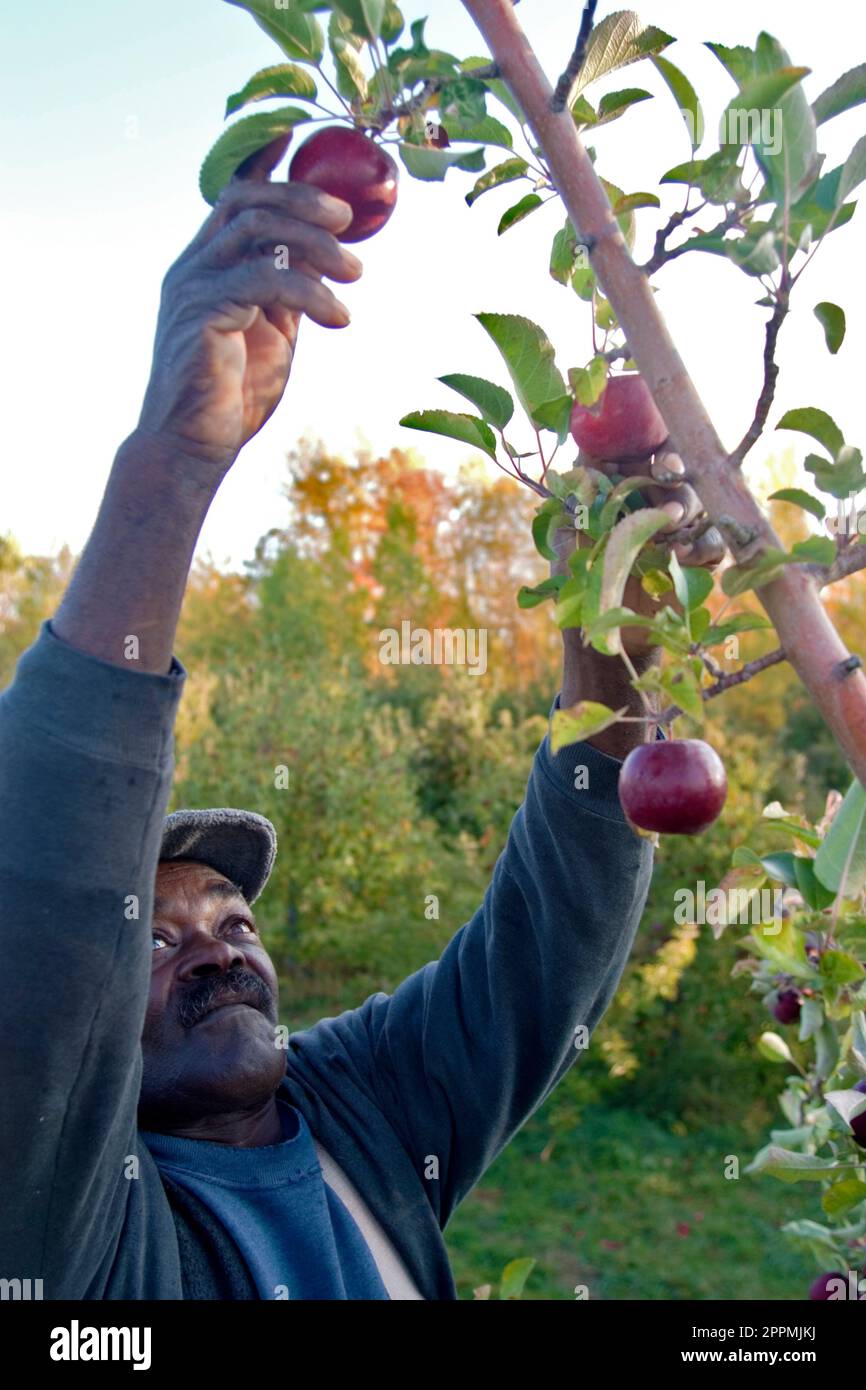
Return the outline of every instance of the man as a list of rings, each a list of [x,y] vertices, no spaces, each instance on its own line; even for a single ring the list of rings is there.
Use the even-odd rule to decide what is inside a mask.
[[[482,906],[444,951],[395,990],[286,1039],[277,1023],[277,978],[250,909],[266,883],[276,849],[271,824],[250,811],[165,812],[172,771],[172,727],[186,672],[171,653],[189,565],[209,503],[242,448],[272,414],[285,389],[302,314],[328,329],[345,326],[349,316],[322,279],[353,282],[361,265],[335,238],[352,215],[347,205],[302,184],[272,183],[255,163],[231,184],[163,283],[152,371],[139,423],[118,451],[94,529],[63,602],[19,664],[14,682],[0,699],[0,859],[3,917],[0,1276],[41,1279],[46,1299],[453,1299],[456,1294],[441,1233],[452,1211],[575,1060],[582,1029],[591,1033],[614,994],[648,893],[652,851],[627,825],[615,791],[621,759],[653,726],[624,723],[554,758],[545,740]],[[636,706],[622,663],[585,649],[567,633],[562,703],[584,698]],[[697,499],[683,486],[671,522],[694,517]],[[273,247],[289,246],[292,269],[277,269]],[[589,787],[575,790],[575,763],[588,768]]]

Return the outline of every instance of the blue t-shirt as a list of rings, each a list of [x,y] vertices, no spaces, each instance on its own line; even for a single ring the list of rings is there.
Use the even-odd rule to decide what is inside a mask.
[[[148,1132],[141,1133],[158,1167],[200,1199],[230,1233],[246,1261],[261,1299],[346,1300],[388,1300],[389,1296],[360,1229],[338,1196],[325,1182],[309,1128],[299,1111],[277,1098],[284,1139],[279,1144],[245,1148]]]

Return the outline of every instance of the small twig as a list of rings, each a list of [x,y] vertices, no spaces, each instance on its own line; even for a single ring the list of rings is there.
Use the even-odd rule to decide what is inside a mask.
[[[810,565],[805,566],[809,573],[815,576],[821,588],[836,582],[854,573],[866,568],[866,542],[848,546],[830,566]]]
[[[663,243],[660,250],[659,243],[659,236],[663,237],[667,235],[667,229],[663,228],[657,236],[653,256],[640,267],[648,277],[652,275],[666,263],[680,256],[690,249],[691,237],[680,245],[671,249],[666,248]],[[742,216],[749,210],[748,206],[737,206],[730,209],[724,219],[709,231],[706,235],[724,235],[727,231],[741,227]],[[681,215],[675,213],[671,221]]]
[[[766,325],[765,345],[763,357],[764,365],[764,381],[758,400],[753,420],[739,444],[729,456],[731,467],[739,468],[748,453],[760,437],[765,427],[774,397],[779,368],[775,360],[775,353],[779,332],[783,322],[789,311],[788,295],[787,290],[781,288],[771,316]]]
[[[569,99],[574,82],[584,61],[587,46],[592,30],[597,0],[586,0],[582,16],[580,28],[575,48],[567,66],[558,81],[550,102],[550,110],[559,114],[564,110]]]
[[[662,264],[666,256],[666,243],[669,236],[689,218],[694,216],[706,206],[706,199],[693,208],[684,207],[681,211],[673,213],[666,224],[657,231],[654,244],[652,261],[647,264],[657,268],[654,264],[658,260],[658,265]],[[653,273],[646,266],[647,273]]]

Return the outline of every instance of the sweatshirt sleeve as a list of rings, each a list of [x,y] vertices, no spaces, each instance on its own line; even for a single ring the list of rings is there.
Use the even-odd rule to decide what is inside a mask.
[[[186,672],[175,659],[167,675],[152,675],[102,662],[62,642],[47,621],[19,662],[13,683],[0,697],[0,889],[4,981],[0,1011],[0,1169],[4,1178],[0,1209],[0,1265],[6,1275],[43,1279],[45,1298],[82,1298],[121,1230],[131,1175],[127,1159],[136,1152],[136,1115],[141,1076],[140,1040],[148,993],[151,962],[150,926],[155,875],[172,770],[172,730]]]
[[[407,1149],[442,1226],[519,1128],[543,1102],[575,1060],[607,1008],[626,964],[648,893],[653,857],[651,845],[630,828],[616,794],[621,761],[584,742],[566,747],[554,758],[547,737],[535,756],[523,804],[517,811],[482,904],[472,919],[456,933],[440,957],[404,980],[391,996],[377,993],[360,1006],[295,1037],[296,1052],[319,1070],[322,1057],[346,1057]]]

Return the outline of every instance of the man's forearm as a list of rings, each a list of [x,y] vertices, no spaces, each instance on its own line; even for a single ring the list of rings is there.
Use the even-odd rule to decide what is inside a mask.
[[[598,702],[617,710],[627,707],[629,716],[641,717],[646,714],[639,695],[632,687],[627,667],[619,656],[604,656],[590,647],[583,646],[579,630],[568,630],[563,633],[564,643],[564,663],[560,705],[564,710],[582,700]],[[620,722],[586,740],[603,752],[623,760],[632,749],[654,736],[654,727],[643,723]],[[632,657],[632,663],[641,674],[659,658],[659,650],[650,649]]]
[[[51,624],[56,635],[76,649],[116,665],[161,675],[169,671],[179,615],[194,549],[216,487],[213,467],[173,449],[157,438],[136,429],[118,450],[95,524],[65,596]]]

